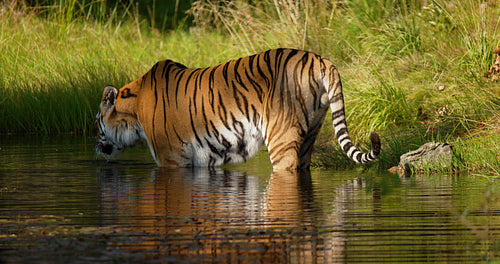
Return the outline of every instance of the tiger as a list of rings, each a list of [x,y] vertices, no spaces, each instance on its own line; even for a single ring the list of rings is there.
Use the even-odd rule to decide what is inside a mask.
[[[192,69],[171,60],[158,61],[146,74],[119,89],[109,85],[105,87],[96,120],[98,133],[96,150],[108,159],[113,159],[120,155],[126,148],[138,145],[146,141],[152,156],[159,167],[213,167],[229,163],[244,162],[256,154],[265,144],[274,171],[293,171],[309,169],[314,142],[330,106],[335,136],[344,153],[356,163],[365,163],[375,160],[381,149],[380,136],[374,131],[370,136],[372,147],[370,152],[364,153],[357,149],[349,136],[344,109],[344,101],[340,76],[336,67],[328,60],[314,53],[295,49],[280,48],[233,60],[213,67]]]

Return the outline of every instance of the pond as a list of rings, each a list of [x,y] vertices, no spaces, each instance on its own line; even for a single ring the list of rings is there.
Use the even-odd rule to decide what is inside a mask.
[[[187,263],[362,263],[406,262],[473,263],[498,259],[500,247],[500,184],[491,178],[469,175],[422,175],[404,178],[381,171],[358,169],[353,170],[311,169],[311,173],[293,174],[273,174],[265,151],[245,164],[215,169],[162,169],[155,166],[146,147],[127,150],[119,160],[111,162],[96,158],[93,139],[76,136],[43,137],[37,136],[2,136],[0,140],[0,263],[109,263],[113,262],[150,263],[180,262]]]

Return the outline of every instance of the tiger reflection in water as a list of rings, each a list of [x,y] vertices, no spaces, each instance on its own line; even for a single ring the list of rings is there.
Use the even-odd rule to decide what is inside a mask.
[[[150,241],[133,245],[126,245],[126,248],[134,248],[144,250],[154,248],[159,255],[167,255],[179,260],[206,261],[210,259],[259,259],[265,263],[320,262],[343,261],[345,248],[345,234],[341,231],[333,231],[327,234],[318,232],[318,227],[326,221],[342,225],[346,202],[342,196],[339,201],[329,201],[338,205],[333,213],[324,216],[315,201],[309,172],[287,172],[273,173],[267,182],[265,177],[252,176],[238,171],[229,171],[217,168],[187,169],[180,168],[174,169],[160,168],[154,169],[149,177],[140,179],[121,166],[111,163],[103,165],[99,172],[102,191],[103,212],[109,212],[104,218],[124,226],[130,226],[130,232],[145,232],[154,238]]]

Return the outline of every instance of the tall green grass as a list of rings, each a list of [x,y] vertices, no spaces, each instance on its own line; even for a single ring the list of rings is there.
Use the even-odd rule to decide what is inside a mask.
[[[89,131],[92,124],[91,117],[95,109],[96,98],[101,86],[109,82],[117,82],[125,77],[122,71],[117,72],[112,50],[108,50],[110,43],[106,40],[109,36],[97,22],[85,24],[71,19],[71,10],[48,6],[52,10],[29,9],[25,6],[9,5],[5,2],[0,16],[2,27],[0,32],[1,44],[0,60],[1,64],[0,93],[2,107],[0,108],[1,132],[39,132],[48,133],[52,132]],[[96,25],[101,29],[93,29]]]
[[[463,169],[479,164],[498,176],[498,163],[490,162],[486,165],[479,160],[482,152],[496,153],[500,151],[497,144],[478,144],[495,138],[500,126],[500,91],[498,83],[491,83],[483,76],[494,59],[492,52],[500,43],[500,7],[498,3],[473,0],[456,1],[440,0],[413,1],[399,0],[351,0],[347,1],[311,0],[252,0],[223,1],[203,0],[193,1],[189,14],[194,18],[193,27],[169,31],[158,25],[162,8],[152,8],[147,17],[139,1],[114,2],[75,0],[61,1],[40,5],[28,6],[19,1],[2,2],[0,11],[0,133],[94,133],[94,115],[98,110],[102,88],[108,84],[120,86],[139,77],[157,61],[168,58],[192,67],[203,67],[271,48],[290,47],[313,51],[333,61],[338,67],[343,78],[348,124],[352,136],[362,148],[368,149],[368,134],[374,130],[382,134],[383,144],[380,165],[396,164],[400,154],[416,148],[426,140],[446,141],[457,145],[457,154],[465,159],[456,159],[456,168]],[[326,120],[317,143],[316,164],[342,166],[351,164],[337,147],[332,135],[331,120]],[[472,147],[477,149],[477,155],[470,155]]]
[[[454,151],[456,154],[453,162],[456,167],[461,168],[466,168],[476,174],[483,175],[493,175],[500,178],[500,129],[492,130],[487,128],[479,132],[468,135],[465,137],[457,139],[454,143]]]
[[[224,36],[200,32],[196,34],[178,31],[163,35],[148,26],[149,22],[138,15],[135,5],[131,4],[125,7],[121,13],[117,12],[118,7],[108,8],[100,1],[88,3],[74,1],[63,5],[31,7],[17,3],[3,3],[0,13],[0,109],[0,133],[95,133],[94,117],[97,112],[102,90],[108,83],[119,87],[141,76],[157,61],[168,58],[180,61],[187,65],[195,67],[214,64],[237,56],[232,48],[228,48]],[[215,57],[207,46],[222,50]],[[67,6],[82,6],[78,9],[72,9]]]
[[[355,138],[367,139],[372,129],[381,132],[385,143],[381,158],[382,163],[396,164],[400,154],[417,147],[422,143],[429,140],[456,142],[458,146],[480,147],[476,144],[462,144],[464,137],[467,143],[480,134],[474,133],[489,128],[488,133],[480,133],[481,137],[493,136],[500,126],[498,116],[500,112],[500,91],[498,84],[488,82],[483,76],[494,59],[492,51],[500,44],[500,8],[497,3],[468,0],[462,1],[431,0],[427,1],[381,0],[319,1],[302,0],[296,1],[277,0],[247,1],[219,1],[201,0],[195,2],[192,11],[198,25],[206,29],[228,34],[249,52],[280,46],[299,48],[314,51],[330,59],[339,66],[343,79],[349,128]],[[327,123],[323,128],[317,145],[321,155],[316,155],[316,164],[352,165],[344,156],[331,136],[331,125]],[[488,144],[477,151],[500,152],[498,145]],[[492,166],[491,172],[498,175],[498,164]],[[458,169],[470,166],[456,163]],[[465,148],[458,147],[459,154]],[[367,145],[362,140],[359,145]]]

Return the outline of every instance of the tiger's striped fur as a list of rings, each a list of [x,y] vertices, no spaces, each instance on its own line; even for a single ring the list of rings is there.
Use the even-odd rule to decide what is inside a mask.
[[[105,88],[97,119],[99,134],[97,150],[111,158],[120,154],[123,149],[140,143],[142,138],[146,140],[153,156],[159,166],[214,166],[245,161],[257,153],[265,142],[274,170],[309,168],[312,147],[329,105],[332,113],[334,130],[340,145],[349,158],[360,164],[374,160],[380,151],[380,138],[373,131],[371,138],[373,149],[368,153],[362,153],[353,144],[347,131],[341,82],[337,69],[331,62],[313,53],[291,49],[275,49],[208,68],[189,69],[178,63],[169,60],[158,62],[143,76],[118,90],[111,86]]]

